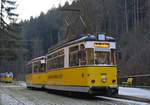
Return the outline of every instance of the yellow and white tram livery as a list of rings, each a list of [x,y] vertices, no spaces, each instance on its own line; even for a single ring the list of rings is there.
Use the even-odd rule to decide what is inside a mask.
[[[117,77],[116,56],[116,43],[114,39],[114,38],[106,36],[102,34],[96,36],[92,35],[87,35],[78,39],[71,41],[61,45],[49,50],[48,54],[46,56],[46,70],[45,75],[46,79],[44,83],[43,83],[45,88],[50,89],[68,91],[79,92],[83,92],[91,94],[117,94],[118,92]],[[32,74],[36,75],[36,72]],[[32,84],[34,84],[34,82],[30,82]],[[39,75],[42,73],[38,73]],[[27,82],[29,82],[30,78]],[[35,80],[39,81],[38,79]]]
[[[0,82],[11,83],[13,82],[13,73],[11,72],[6,72],[4,73],[0,73]]]
[[[33,59],[32,60],[28,62],[27,67],[28,71],[28,75],[26,77],[27,87],[29,88],[33,87],[38,88],[42,88],[45,84],[47,79],[46,72],[46,65],[45,56],[41,56],[43,57],[40,57]]]

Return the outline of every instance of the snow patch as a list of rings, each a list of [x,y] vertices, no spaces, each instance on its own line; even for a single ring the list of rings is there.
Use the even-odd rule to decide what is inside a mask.
[[[119,87],[119,95],[133,96],[136,97],[148,99],[150,100],[150,90],[143,89],[139,88],[135,88],[123,87]]]
[[[25,88],[27,87],[26,82],[22,81],[18,81],[18,85]]]
[[[115,98],[108,97],[102,96],[97,96],[100,98],[109,99],[107,100],[112,100],[120,102],[123,102],[127,104],[128,105],[133,105],[131,104],[136,105],[150,105],[148,103],[135,101],[123,99]],[[114,105],[115,105],[115,104],[114,103]]]

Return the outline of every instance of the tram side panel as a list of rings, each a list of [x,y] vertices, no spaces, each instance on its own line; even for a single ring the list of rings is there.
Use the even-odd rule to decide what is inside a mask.
[[[74,68],[69,68],[53,71],[49,71],[47,75],[48,79],[46,84],[46,88],[51,89],[61,90],[70,91],[84,92],[88,92],[92,90],[92,91],[99,92],[100,92],[101,89],[105,89],[107,91],[106,89],[110,89],[112,88],[117,90],[117,79],[116,75],[117,72],[116,67],[72,67]]]
[[[26,77],[26,82],[28,87],[31,87],[42,88],[45,84],[47,80],[47,74],[45,73],[34,73],[32,74],[28,74]]]
[[[81,89],[82,88],[89,85],[86,84],[88,83],[87,78],[84,78],[83,75],[84,74],[86,73],[86,70],[84,70],[81,68],[63,68],[65,69],[54,70],[48,71],[47,75],[48,79],[47,78],[46,88],[51,89],[61,90],[68,91],[80,91]]]

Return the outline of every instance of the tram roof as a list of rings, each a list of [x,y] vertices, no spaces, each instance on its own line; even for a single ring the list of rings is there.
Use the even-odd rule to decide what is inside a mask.
[[[29,61],[28,61],[26,65],[28,65],[35,61],[39,60],[44,59],[47,57],[45,56],[39,56],[41,57],[34,58]]]
[[[114,38],[109,36],[105,36],[105,40],[98,40],[97,36],[95,35],[87,34],[89,35],[82,35],[81,37],[71,40],[67,42],[67,41],[60,43],[59,43],[56,45],[48,49],[48,53],[50,53],[54,51],[63,47],[68,46],[72,44],[73,44],[85,41],[104,41],[115,42],[115,39]]]
[[[33,59],[31,60],[34,61],[43,59],[47,58],[45,56],[41,56]]]

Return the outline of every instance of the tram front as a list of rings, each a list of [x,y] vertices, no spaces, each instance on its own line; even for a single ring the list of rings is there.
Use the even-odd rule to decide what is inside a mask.
[[[100,94],[109,95],[118,94],[117,76],[116,58],[116,43],[114,39],[114,38],[106,36],[100,37],[99,35],[98,38],[96,41],[87,41],[85,42],[86,60],[88,80],[88,84],[90,88],[89,89],[89,93],[92,94]],[[104,39],[99,39],[102,38]]]

